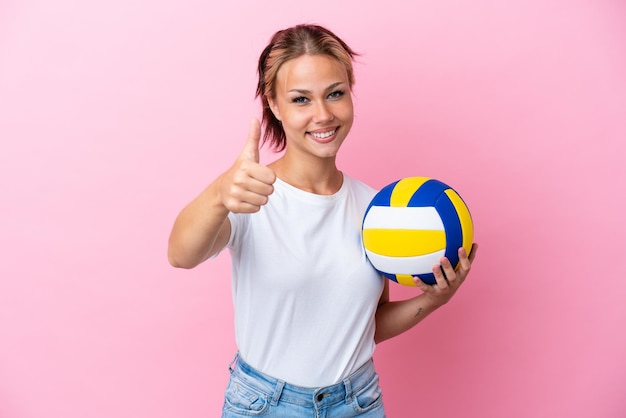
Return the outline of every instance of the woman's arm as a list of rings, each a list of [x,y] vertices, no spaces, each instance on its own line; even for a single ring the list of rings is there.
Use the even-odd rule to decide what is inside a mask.
[[[248,137],[243,150],[231,168],[221,175],[181,211],[175,221],[169,238],[168,251],[168,260],[174,267],[193,268],[221,250],[227,244],[230,234],[229,212],[240,213],[255,213],[268,201],[268,197],[273,191],[273,184],[276,178],[274,172],[269,168],[259,164],[260,125],[258,119],[253,119]]]
[[[463,248],[459,249],[460,267],[456,272],[446,257],[441,259],[441,265],[433,268],[436,281],[436,285],[427,285],[416,277],[413,278],[417,286],[423,293],[413,298],[401,301],[390,301],[387,282],[376,313],[376,324],[375,341],[378,343],[401,334],[415,326],[431,313],[448,302],[456,292],[468,275],[477,250],[477,244],[473,244],[469,257]]]
[[[168,260],[172,266],[183,268],[193,268],[221,250],[228,241],[230,233],[230,223],[227,217],[229,211],[220,201],[217,191],[217,182],[214,182],[180,212],[175,221],[168,241]]]

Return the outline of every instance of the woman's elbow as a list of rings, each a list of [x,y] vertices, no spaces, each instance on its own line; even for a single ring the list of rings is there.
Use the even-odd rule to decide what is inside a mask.
[[[195,263],[191,260],[185,260],[184,257],[176,256],[175,252],[170,250],[168,253],[168,261],[171,266],[176,268],[189,269],[196,267],[200,263],[196,262]]]

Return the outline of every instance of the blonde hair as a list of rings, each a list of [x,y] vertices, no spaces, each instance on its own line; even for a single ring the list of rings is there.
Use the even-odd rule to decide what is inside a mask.
[[[286,62],[304,55],[325,55],[335,59],[345,66],[348,75],[349,87],[352,88],[354,81],[353,60],[357,54],[343,41],[337,36],[326,28],[316,25],[303,24],[276,32],[260,56],[258,64],[258,81],[256,96],[261,98],[263,109],[262,124],[264,128],[263,143],[268,142],[277,151],[282,151],[286,145],[286,137],[281,123],[274,115],[270,108],[268,98],[275,99],[275,86],[278,70]]]

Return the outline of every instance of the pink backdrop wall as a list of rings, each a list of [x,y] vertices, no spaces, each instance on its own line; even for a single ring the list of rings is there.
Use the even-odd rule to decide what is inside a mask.
[[[174,270],[166,262],[167,235],[177,211],[236,157],[246,136],[249,118],[259,113],[254,97],[256,58],[274,30],[304,21],[328,25],[362,54],[357,67],[356,124],[341,156],[342,169],[378,188],[402,176],[427,175],[455,185],[471,207],[481,250],[470,279],[452,302],[415,329],[378,347],[376,357],[390,417],[526,417],[610,418],[626,416],[626,322],[624,248],[626,100],[626,6],[619,0],[429,1],[368,5],[361,1],[237,1],[225,2],[114,0],[106,2],[5,0],[0,6],[0,416],[4,418],[218,417],[230,359],[234,352],[228,254],[191,271]],[[410,297],[416,290],[392,286],[392,298]]]

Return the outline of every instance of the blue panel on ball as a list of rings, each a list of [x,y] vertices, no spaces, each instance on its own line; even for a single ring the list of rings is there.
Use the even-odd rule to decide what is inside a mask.
[[[390,201],[393,190],[395,186],[400,180],[386,186],[377,193],[371,201],[366,210],[365,213],[366,216],[372,206],[386,206],[384,207],[390,206]],[[363,220],[365,220],[365,215]]]
[[[376,270],[380,273],[385,277],[388,279],[393,281],[397,283],[398,282],[397,278],[395,274],[392,274],[380,271],[381,270]]]
[[[446,248],[445,257],[447,257],[453,267],[456,267],[459,261],[458,250],[463,245],[463,233],[460,220],[457,211],[449,197],[445,193],[440,196],[435,205],[435,206],[444,224],[446,239]]]
[[[432,285],[436,284],[436,280],[434,274],[432,273],[424,273],[426,274],[421,274],[417,275],[423,282],[427,284]]]
[[[421,185],[414,195],[410,199],[408,206],[413,207],[424,207],[433,206],[438,196],[450,187],[439,181],[431,179]]]
[[[390,206],[391,196],[396,185],[399,181],[399,180],[388,185],[381,189],[373,199],[370,206],[372,205],[381,206]]]

